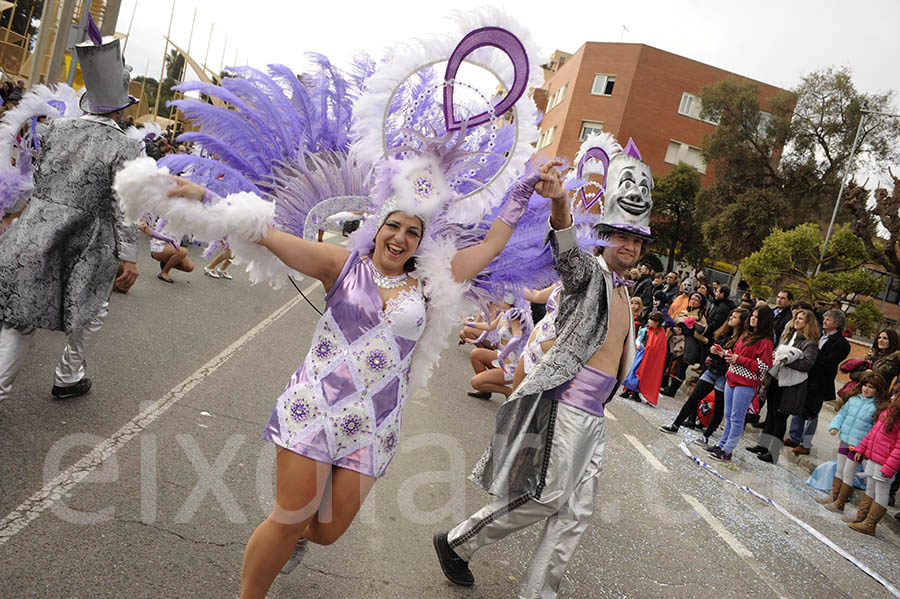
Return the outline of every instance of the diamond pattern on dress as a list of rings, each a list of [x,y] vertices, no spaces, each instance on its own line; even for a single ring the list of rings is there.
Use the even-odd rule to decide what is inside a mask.
[[[305,381],[286,390],[278,400],[278,409],[282,430],[287,431],[291,444],[295,443],[307,436],[311,428],[316,428],[322,425],[324,414],[321,403],[319,398],[321,394],[316,383],[312,381]]]
[[[375,430],[375,423],[369,403],[364,399],[357,396],[331,411],[328,417],[328,430],[329,442],[332,447],[332,457],[337,458],[346,456],[360,448],[371,445],[372,438]]]
[[[396,345],[391,338],[389,332],[382,327],[378,327],[352,345],[350,349],[349,362],[365,394],[370,394],[378,390],[388,379],[396,374],[399,361]]]
[[[325,315],[320,319],[314,339],[306,360],[309,374],[317,380],[322,378],[339,362],[343,352],[348,345],[346,340],[330,311],[326,311]]]
[[[383,423],[376,433],[376,439],[377,457],[376,470],[379,476],[382,474],[391,460],[397,448],[399,442],[400,418],[399,410],[394,416],[388,419]]]

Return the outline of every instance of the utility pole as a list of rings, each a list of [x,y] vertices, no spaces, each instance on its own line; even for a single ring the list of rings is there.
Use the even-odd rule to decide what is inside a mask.
[[[32,55],[32,61],[28,84],[30,88],[40,83],[41,71],[53,31],[53,26],[55,22],[57,14],[57,0],[45,0],[41,16],[41,26],[39,30],[34,52]]]

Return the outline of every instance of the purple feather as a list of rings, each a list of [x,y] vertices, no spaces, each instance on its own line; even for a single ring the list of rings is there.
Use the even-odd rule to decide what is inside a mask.
[[[26,169],[24,173],[20,168],[12,167],[8,167],[0,169],[0,216],[20,209],[22,204],[27,200],[34,188],[30,168]],[[30,166],[30,160],[26,158],[21,160]]]
[[[99,46],[102,45],[102,34],[99,28],[95,22],[92,16],[89,11],[88,15],[88,19],[86,27],[86,31],[88,36],[95,46]]]

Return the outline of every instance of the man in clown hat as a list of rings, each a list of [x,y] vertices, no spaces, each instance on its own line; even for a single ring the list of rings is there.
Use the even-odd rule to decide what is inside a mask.
[[[604,409],[631,368],[635,353],[630,300],[623,275],[638,261],[650,236],[652,174],[631,140],[624,150],[608,159],[603,220],[598,226],[603,245],[600,256],[593,256],[579,249],[566,192],[559,176],[539,183],[536,191],[552,200],[549,239],[563,289],[556,318],[557,340],[499,410],[491,444],[475,468],[472,478],[496,499],[446,533],[436,533],[433,540],[442,570],[451,583],[467,586],[475,582],[467,563],[478,549],[533,524],[544,521],[544,529],[522,581],[518,597],[526,599],[556,598],[565,569],[592,518],[605,439]]]
[[[23,365],[36,328],[64,331],[69,339],[57,366],[51,393],[57,400],[85,395],[91,388],[91,380],[85,376],[85,355],[89,340],[98,332],[108,312],[108,299],[114,280],[118,287],[128,289],[137,278],[135,228],[123,225],[112,185],[114,176],[123,163],[141,155],[138,142],[127,137],[116,124],[124,109],[138,101],[128,94],[130,68],[124,62],[118,38],[101,36],[93,20],[88,20],[88,41],[75,45],[87,90],[80,100],[85,115],[79,118],[55,119],[41,137],[41,151],[34,165],[34,191],[28,206],[14,226],[0,238],[0,401],[9,397],[16,374]]]

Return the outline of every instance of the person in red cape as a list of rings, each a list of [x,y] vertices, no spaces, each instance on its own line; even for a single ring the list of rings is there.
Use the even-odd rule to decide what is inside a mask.
[[[662,326],[666,317],[660,312],[653,311],[649,316],[647,325],[638,332],[637,341],[642,345],[637,354],[631,371],[623,383],[625,390],[621,396],[638,401],[643,397],[652,405],[657,406],[664,368],[667,348],[667,340],[666,333]]]

